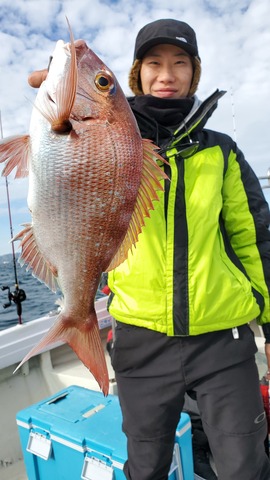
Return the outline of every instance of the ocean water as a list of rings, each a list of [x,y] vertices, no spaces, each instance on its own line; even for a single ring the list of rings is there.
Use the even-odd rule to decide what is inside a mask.
[[[61,296],[61,292],[52,293],[48,287],[42,283],[31,274],[30,271],[26,271],[26,267],[21,267],[16,257],[16,265],[17,277],[20,289],[24,290],[27,298],[21,303],[22,309],[22,323],[29,322],[53,312],[56,313],[58,307],[55,303]],[[2,290],[2,287],[10,286],[10,291],[11,293],[15,291],[15,278],[13,258],[12,254],[0,256],[0,330],[16,325],[18,321],[17,307],[13,301],[10,306],[4,309],[3,305],[9,303],[8,296],[8,290]],[[105,295],[98,289],[96,296],[97,299]]]
[[[16,258],[16,268],[19,287],[25,291],[26,298],[22,303],[22,323],[31,321],[45,315],[57,309],[55,302],[59,297],[60,293],[56,294],[52,293],[45,285],[35,278],[34,278],[30,272],[27,272],[25,267],[21,267]],[[7,328],[18,323],[17,308],[13,301],[10,306],[4,309],[3,305],[9,302],[8,297],[8,290],[2,290],[2,286],[9,286],[11,293],[15,290],[15,279],[13,259],[12,254],[0,256],[0,329]]]

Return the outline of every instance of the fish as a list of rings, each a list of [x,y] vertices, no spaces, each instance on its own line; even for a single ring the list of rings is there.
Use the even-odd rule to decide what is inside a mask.
[[[49,345],[59,341],[67,343],[93,375],[105,396],[109,390],[109,379],[105,357],[101,342],[94,302],[101,275],[117,267],[127,258],[129,251],[135,248],[146,219],[159,199],[159,191],[163,190],[166,177],[162,164],[165,160],[159,155],[157,147],[149,140],[142,139],[134,116],[115,75],[89,47],[84,40],[75,40],[70,27],[70,41],[66,43],[62,40],[57,40],[48,74],[38,90],[31,114],[29,133],[5,138],[0,143],[0,163],[6,162],[1,175],[7,176],[15,169],[15,178],[29,177],[29,187],[27,200],[32,222],[23,225],[23,229],[12,240],[20,242],[21,253],[18,261],[54,292],[62,291],[61,309],[53,326],[41,340],[25,357],[15,371],[25,362]]]

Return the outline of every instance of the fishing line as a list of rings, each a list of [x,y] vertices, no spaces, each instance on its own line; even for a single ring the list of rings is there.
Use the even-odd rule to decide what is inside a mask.
[[[8,290],[8,298],[9,302],[4,304],[3,303],[3,308],[7,308],[12,305],[13,301],[16,305],[17,309],[18,321],[19,324],[22,324],[22,307],[21,303],[26,299],[26,295],[24,290],[19,288],[18,276],[17,275],[16,258],[14,244],[15,243],[11,242],[12,248],[13,267],[15,280],[15,291],[11,292],[9,286],[2,286],[1,288],[3,291]],[[9,223],[10,229],[11,241],[13,238],[13,231],[11,211],[9,191],[7,176],[5,178],[7,200],[9,219]],[[0,112],[0,138],[3,139],[3,130],[2,125],[1,110]]]

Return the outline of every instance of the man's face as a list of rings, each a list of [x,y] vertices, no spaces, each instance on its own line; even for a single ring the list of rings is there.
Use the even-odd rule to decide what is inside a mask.
[[[190,56],[181,48],[173,45],[166,44],[162,44],[153,47],[147,52],[142,60],[140,75],[143,94],[150,94],[156,97],[163,98],[176,98],[187,97],[191,85],[193,74],[193,68]]]

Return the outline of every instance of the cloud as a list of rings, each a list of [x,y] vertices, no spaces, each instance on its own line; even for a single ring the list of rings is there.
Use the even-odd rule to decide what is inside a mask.
[[[135,38],[138,31],[145,23],[160,18],[176,18],[188,22],[196,30],[202,64],[202,75],[198,95],[203,99],[217,88],[227,90],[227,95],[220,100],[219,106],[208,123],[208,127],[225,132],[232,136],[236,135],[237,142],[258,175],[264,175],[270,165],[268,136],[269,104],[268,100],[270,85],[269,77],[270,65],[270,55],[268,46],[270,42],[270,32],[269,28],[270,6],[269,0],[242,0],[238,2],[231,0],[181,0],[170,0],[169,7],[167,0],[122,0],[118,1],[100,0],[38,0],[1,0],[0,35],[1,48],[0,65],[1,70],[0,83],[0,105],[4,136],[19,134],[28,132],[33,101],[36,93],[27,83],[28,74],[35,69],[46,68],[50,56],[58,39],[69,40],[66,15],[71,25],[75,38],[84,38],[88,44],[115,73],[125,93],[129,96],[128,73],[132,63]],[[9,245],[5,243],[9,233],[5,218],[6,212],[5,181],[2,177],[0,181],[0,254],[9,251]],[[12,202],[18,200],[27,213],[27,181],[15,181],[10,178],[10,193]]]

